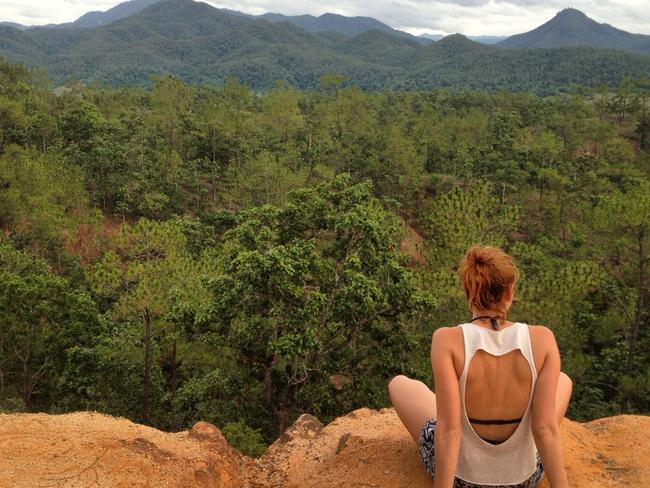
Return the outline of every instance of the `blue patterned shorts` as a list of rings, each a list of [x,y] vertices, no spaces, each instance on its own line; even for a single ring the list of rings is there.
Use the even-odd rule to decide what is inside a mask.
[[[436,419],[432,418],[426,422],[421,431],[419,443],[421,456],[426,470],[433,479],[435,476],[434,435],[436,423]],[[463,480],[456,477],[454,481],[454,488],[533,488],[537,486],[543,475],[543,467],[538,452],[537,455],[537,467],[535,472],[526,480],[520,483],[513,485],[491,485],[488,487]]]

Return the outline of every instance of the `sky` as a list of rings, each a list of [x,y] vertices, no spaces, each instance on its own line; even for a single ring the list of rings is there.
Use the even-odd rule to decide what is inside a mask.
[[[328,12],[349,16],[365,16],[372,17],[398,29],[417,35],[425,33],[440,34],[462,33],[468,35],[510,35],[531,30],[550,19],[559,11],[567,7],[577,8],[598,22],[605,22],[628,32],[650,34],[650,0],[352,0],[324,2],[320,0],[211,0],[204,2],[220,8],[228,8],[251,14],[277,12],[287,15],[313,14],[318,15]],[[0,0],[0,21],[9,21],[29,25],[38,25],[73,21],[85,13],[94,10],[104,11],[118,4],[121,0]]]

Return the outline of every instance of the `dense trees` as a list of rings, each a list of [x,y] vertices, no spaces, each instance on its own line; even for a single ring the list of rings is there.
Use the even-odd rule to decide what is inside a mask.
[[[279,431],[283,431],[296,408],[327,412],[338,402],[338,407],[362,403],[377,393],[370,378],[378,379],[401,367],[406,360],[404,354],[414,337],[407,322],[427,302],[418,294],[412,274],[404,265],[404,257],[397,252],[400,238],[400,224],[394,216],[384,210],[372,194],[370,184],[353,185],[349,176],[341,175],[328,184],[290,193],[285,208],[263,206],[242,213],[237,226],[226,234],[224,242],[225,269],[211,284],[215,299],[210,311],[214,328],[239,355],[252,377],[263,383],[264,399],[275,411]]]
[[[0,67],[0,266],[0,409],[13,411],[95,409],[170,429],[181,429],[200,419],[214,422],[253,454],[301,412],[311,411],[325,420],[360,406],[386,406],[385,380],[400,371],[430,381],[428,350],[432,330],[464,320],[467,311],[454,269],[465,248],[477,242],[501,245],[515,256],[523,273],[512,318],[550,325],[558,338],[565,370],[575,379],[575,393],[568,415],[579,420],[622,412],[648,412],[650,371],[649,278],[650,236],[647,135],[647,85],[634,79],[619,88],[590,91],[573,87],[570,94],[542,99],[525,93],[457,91],[365,92],[336,76],[324,77],[314,91],[300,91],[285,82],[260,95],[233,79],[219,87],[193,87],[173,77],[155,78],[151,89],[69,86],[55,97],[39,74],[2,61]]]
[[[9,242],[1,242],[0,247],[0,307],[2,319],[0,325],[0,395],[3,405],[13,406],[18,400],[21,407],[30,410],[56,408],[70,392],[64,378],[72,359],[69,353],[73,347],[92,343],[94,336],[105,331],[99,312],[91,296],[83,290],[76,289],[65,279],[53,273],[45,262],[16,249]]]

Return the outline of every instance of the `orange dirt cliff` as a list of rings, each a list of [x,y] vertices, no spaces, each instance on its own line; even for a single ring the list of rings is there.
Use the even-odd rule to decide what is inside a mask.
[[[215,487],[223,488],[284,487],[430,487],[431,483],[424,471],[415,446],[392,409],[375,410],[359,409],[324,426],[311,415],[303,415],[258,459],[247,458],[228,445],[218,429],[210,424],[199,422],[189,432],[165,433],[118,418],[91,412],[82,412],[64,415],[24,414],[0,415],[0,487],[24,488],[57,487]],[[650,417],[623,415],[582,423],[565,420],[561,427],[563,443],[570,485],[575,488],[610,487],[650,487]],[[540,486],[549,488],[545,479]]]

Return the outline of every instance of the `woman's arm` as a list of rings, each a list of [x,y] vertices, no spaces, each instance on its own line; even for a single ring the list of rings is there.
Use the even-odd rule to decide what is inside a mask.
[[[552,488],[564,488],[569,486],[565,469],[560,439],[560,433],[555,404],[555,399],[560,370],[560,356],[555,337],[552,331],[545,327],[539,327],[541,343],[547,351],[541,370],[537,378],[532,404],[532,428],[535,441],[540,454],[543,466]]]
[[[435,456],[435,488],[452,488],[456,470],[461,439],[460,408],[460,399],[459,384],[453,362],[450,344],[456,332],[454,329],[444,327],[435,331],[432,338],[431,353],[431,360],[434,376],[437,413],[436,428],[434,436]]]

